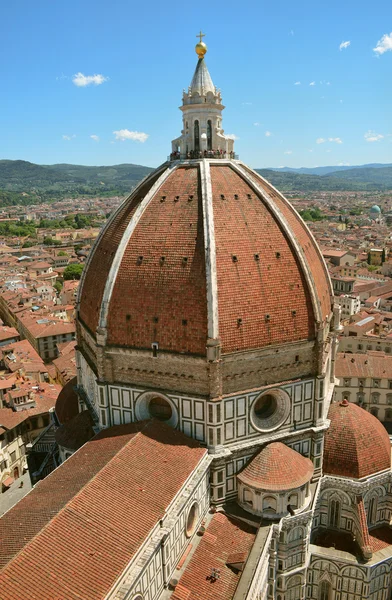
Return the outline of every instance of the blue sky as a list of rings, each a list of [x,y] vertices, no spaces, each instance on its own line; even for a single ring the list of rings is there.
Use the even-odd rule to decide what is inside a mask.
[[[194,50],[197,32],[202,28],[209,49],[206,60],[215,85],[221,88],[225,107],[223,122],[225,132],[238,136],[235,146],[242,159],[253,167],[306,166],[392,162],[392,1],[380,0],[376,6],[366,0],[332,0],[322,3],[308,0],[264,2],[245,0],[238,2],[144,2],[88,0],[22,0],[3,3],[0,25],[0,158],[23,159],[42,164],[63,162],[89,165],[131,163],[158,166],[170,152],[170,143],[181,131],[181,113],[178,109],[183,89],[189,85],[197,60]]]

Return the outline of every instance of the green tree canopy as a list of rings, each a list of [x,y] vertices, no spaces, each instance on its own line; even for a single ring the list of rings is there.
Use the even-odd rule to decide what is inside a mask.
[[[83,264],[71,264],[66,267],[63,274],[64,280],[79,280],[81,276],[84,266]]]

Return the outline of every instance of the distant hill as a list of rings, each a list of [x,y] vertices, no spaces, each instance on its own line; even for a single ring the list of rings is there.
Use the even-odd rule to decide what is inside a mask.
[[[256,169],[260,174],[271,182],[274,186],[283,191],[297,191],[302,192],[325,191],[381,191],[392,190],[392,166],[382,167],[361,167],[334,172],[327,175],[319,175],[303,174],[295,172],[278,171],[263,169]]]
[[[20,160],[0,160],[0,207],[16,204],[33,204],[68,197],[115,195],[124,195],[132,190],[140,180],[150,173],[153,169],[141,165],[125,164],[110,166],[87,166],[66,164],[40,165]],[[312,173],[303,173],[298,170],[289,170],[255,169],[282,191],[296,191],[300,193],[319,191],[379,191],[392,190],[392,165],[375,165],[352,168],[323,167],[319,169],[339,169],[325,174],[315,174],[313,169],[309,169]]]
[[[39,165],[25,161],[17,160],[0,160],[0,190],[7,192],[23,192],[37,196],[25,199],[25,204],[59,198],[67,196],[72,197],[77,197],[81,195],[116,194],[124,194],[134,188],[137,183],[153,170],[149,167],[131,164],[96,167],[63,164],[51,165]],[[1,205],[6,205],[3,197]]]
[[[373,164],[358,165],[346,166],[348,165],[328,166],[308,168],[304,167],[299,168],[281,167],[276,168],[270,167],[265,169],[281,172],[288,172],[301,174],[318,175],[326,175],[340,171],[343,171],[355,169],[376,168],[392,167],[392,164],[371,163]]]

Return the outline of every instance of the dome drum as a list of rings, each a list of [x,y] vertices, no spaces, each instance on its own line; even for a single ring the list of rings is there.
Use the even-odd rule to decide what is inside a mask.
[[[261,491],[238,482],[238,487],[237,502],[244,510],[267,520],[277,520],[292,514],[298,514],[308,507],[311,500],[309,485],[308,483],[300,488],[294,488],[290,490],[282,492]]]

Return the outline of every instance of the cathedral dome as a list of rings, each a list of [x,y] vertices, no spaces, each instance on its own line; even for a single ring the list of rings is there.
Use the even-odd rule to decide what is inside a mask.
[[[273,442],[264,447],[250,462],[241,473],[237,475],[238,480],[243,484],[259,490],[265,490],[279,492],[291,490],[299,488],[310,481],[312,477],[314,468],[312,461],[280,442]]]
[[[372,475],[391,468],[391,444],[387,432],[378,419],[357,405],[344,400],[340,403],[336,402],[331,404],[328,415],[331,422],[330,426],[325,435],[325,440],[323,464],[323,470],[325,474],[358,479]]]
[[[306,340],[316,339],[318,329],[328,322],[331,314],[331,288],[325,264],[315,241],[305,224],[287,200],[261,176],[237,160],[205,158],[165,163],[140,184],[112,216],[98,238],[87,262],[79,296],[79,321],[92,335],[103,334],[106,345],[150,350],[155,343],[160,350],[205,356],[208,343],[219,341],[223,354]]]

